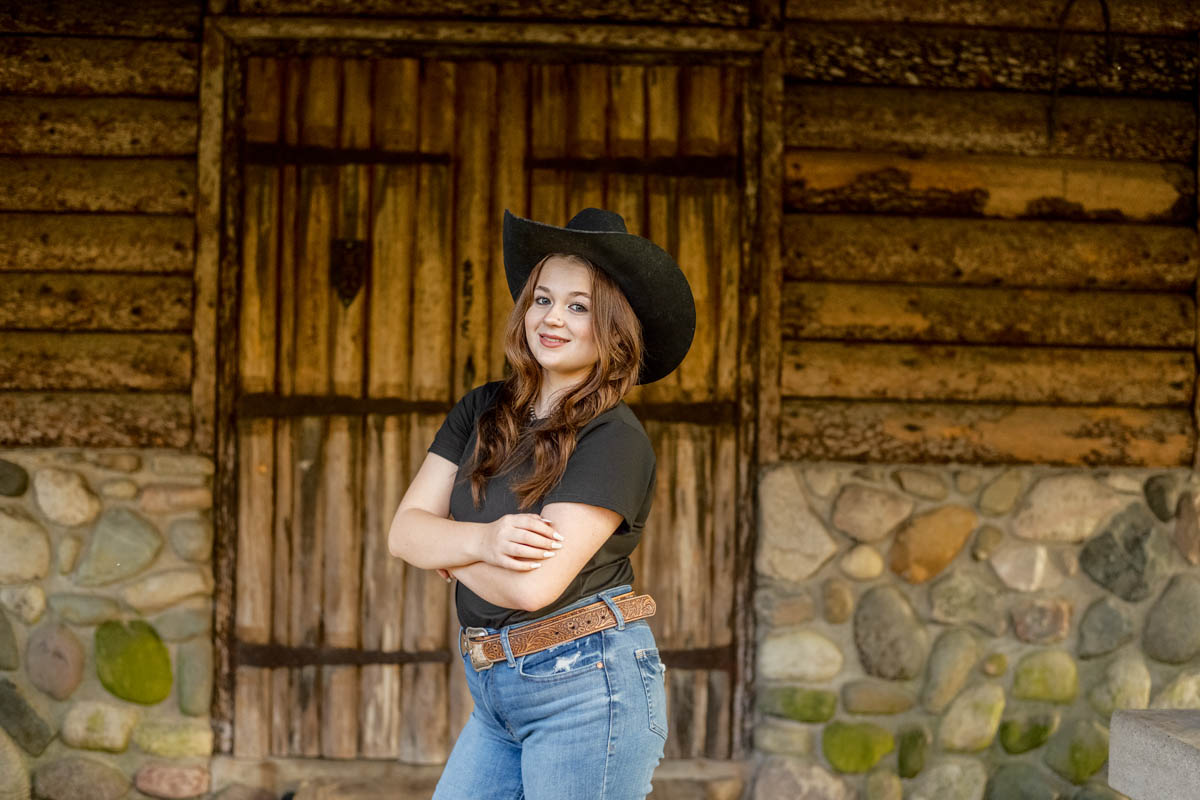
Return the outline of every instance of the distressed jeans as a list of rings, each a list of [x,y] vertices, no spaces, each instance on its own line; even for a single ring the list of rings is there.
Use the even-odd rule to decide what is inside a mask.
[[[626,623],[617,611],[619,625],[546,650],[514,658],[506,640],[503,646],[508,659],[478,673],[464,655],[467,679],[475,707],[455,745],[434,793],[435,800],[641,800],[650,792],[652,773],[663,756],[667,730],[663,666],[650,627],[642,620]],[[620,586],[586,598],[567,608],[573,608],[629,592],[629,586]],[[507,626],[511,632],[527,623]],[[501,629],[485,629],[488,634],[501,633]]]

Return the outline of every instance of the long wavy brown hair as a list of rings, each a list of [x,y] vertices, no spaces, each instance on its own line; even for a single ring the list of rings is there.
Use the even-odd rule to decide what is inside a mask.
[[[598,415],[616,406],[636,383],[642,363],[643,343],[640,323],[620,288],[603,272],[586,259],[577,255],[556,253],[543,257],[532,271],[517,300],[504,328],[504,347],[512,371],[499,392],[496,403],[481,415],[469,473],[474,504],[480,508],[489,480],[526,462],[532,453],[534,466],[530,475],[511,486],[522,510],[536,505],[561,479],[575,447],[577,432]],[[562,395],[549,417],[530,426],[529,411],[542,389],[543,369],[530,350],[526,337],[524,318],[534,299],[534,290],[546,261],[557,256],[585,266],[591,275],[591,311],[598,358],[586,378]]]

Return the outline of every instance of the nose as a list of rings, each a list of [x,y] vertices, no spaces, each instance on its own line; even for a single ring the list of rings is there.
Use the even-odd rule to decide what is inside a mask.
[[[545,324],[558,327],[563,325],[562,317],[558,306],[554,304],[546,313],[544,317]]]

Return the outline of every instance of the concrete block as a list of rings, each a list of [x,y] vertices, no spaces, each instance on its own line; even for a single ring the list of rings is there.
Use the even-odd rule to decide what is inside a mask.
[[[1170,800],[1196,797],[1200,781],[1200,710],[1116,710],[1111,720],[1108,777],[1109,785],[1134,800]]]

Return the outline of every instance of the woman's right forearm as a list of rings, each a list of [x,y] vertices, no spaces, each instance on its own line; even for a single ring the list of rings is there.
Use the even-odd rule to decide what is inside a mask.
[[[486,524],[451,520],[417,508],[400,508],[394,517],[388,534],[388,547],[391,554],[421,569],[449,569],[481,561],[482,538]]]

